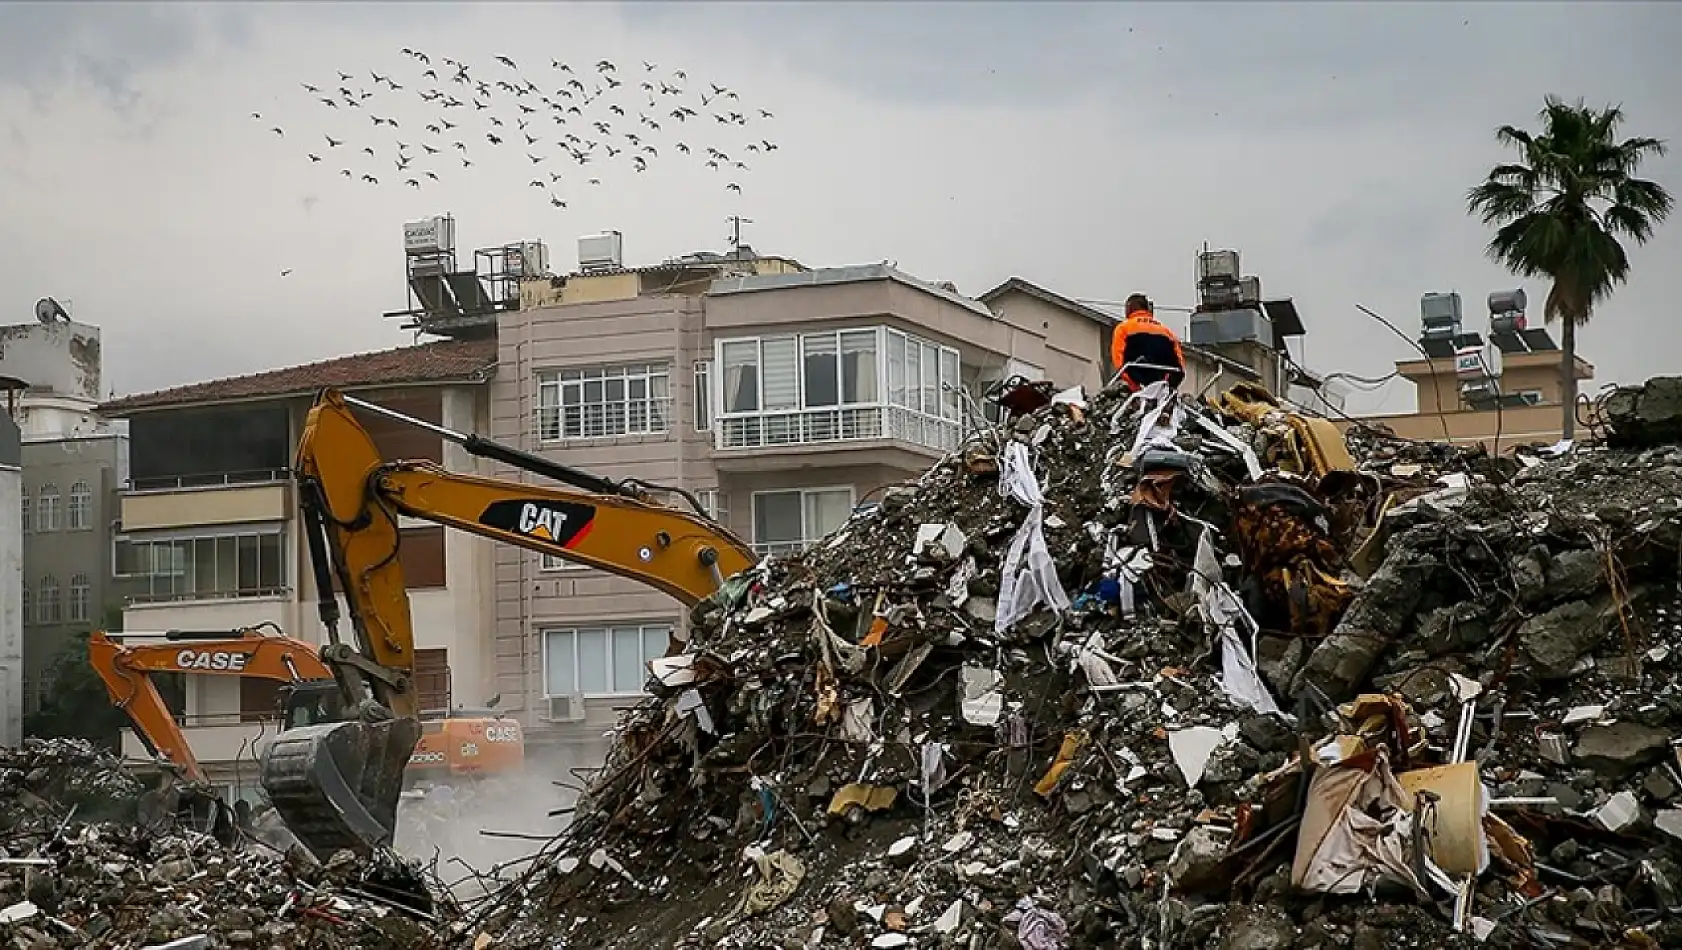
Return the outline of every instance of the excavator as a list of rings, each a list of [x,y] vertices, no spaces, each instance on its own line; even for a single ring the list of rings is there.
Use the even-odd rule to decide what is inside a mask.
[[[283,728],[304,725],[323,718],[338,705],[339,689],[312,644],[284,636],[270,624],[230,631],[168,631],[145,640],[98,631],[89,638],[89,662],[104,684],[113,705],[125,711],[136,731],[155,756],[167,764],[171,779],[180,779],[189,816],[214,815],[214,806],[192,800],[195,795],[207,797],[208,778],[157,687],[152,675],[162,673],[254,678],[282,683]],[[408,782],[466,780],[518,770],[524,761],[524,744],[518,723],[510,718],[446,713],[423,713],[422,735],[404,773]]]
[[[691,607],[720,591],[728,578],[754,565],[752,548],[706,516],[696,498],[684,491],[635,480],[615,481],[469,433],[460,432],[327,388],[311,406],[297,447],[293,473],[325,639],[316,654],[333,687],[320,696],[294,690],[287,700],[287,726],[261,754],[260,781],[270,803],[293,836],[323,860],[341,848],[363,853],[392,843],[405,769],[424,731],[414,685],[415,639],[406,585],[398,554],[400,518],[419,519],[572,561],[647,584]],[[356,409],[426,430],[478,457],[499,462],[556,484],[536,484],[451,472],[431,461],[387,460],[355,414]],[[661,502],[657,493],[681,496],[694,512]],[[336,588],[343,593],[350,637],[345,636]]]

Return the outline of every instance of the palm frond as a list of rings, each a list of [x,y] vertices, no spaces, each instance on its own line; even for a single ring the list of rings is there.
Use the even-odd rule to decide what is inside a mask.
[[[1531,213],[1535,206],[1535,193],[1533,188],[1494,180],[1493,175],[1491,179],[1470,189],[1467,196],[1469,213],[1479,214],[1482,221],[1486,225],[1514,219]]]
[[[1650,219],[1652,224],[1663,223],[1674,209],[1674,198],[1665,188],[1650,180],[1627,178],[1618,183],[1612,197],[1617,206],[1626,207]]]

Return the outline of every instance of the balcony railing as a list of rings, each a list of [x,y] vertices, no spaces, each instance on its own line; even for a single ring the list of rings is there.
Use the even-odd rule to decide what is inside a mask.
[[[764,542],[751,544],[753,549],[760,557],[779,556],[785,556],[797,554],[816,543],[815,541],[779,541],[775,542]]]
[[[958,421],[938,418],[898,406],[865,406],[798,410],[784,410],[722,416],[718,419],[718,447],[722,449],[755,448],[771,446],[829,444],[890,438],[945,452],[954,449],[961,443],[962,429]]]
[[[146,478],[131,478],[125,488],[129,491],[136,492],[177,490],[193,488],[256,485],[288,481],[291,477],[290,471],[283,468]]]
[[[200,602],[287,596],[292,588],[285,586],[271,586],[228,591],[174,591],[162,590],[131,594],[126,601],[129,605]],[[147,575],[128,575],[144,581]],[[159,575],[167,582],[168,575]]]

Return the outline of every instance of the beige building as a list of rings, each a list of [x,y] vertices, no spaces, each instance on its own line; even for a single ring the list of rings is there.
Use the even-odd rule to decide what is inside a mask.
[[[1551,444],[1561,439],[1565,375],[1562,353],[1545,329],[1526,327],[1523,311],[1525,300],[1522,290],[1489,295],[1491,317],[1488,336],[1467,332],[1460,319],[1458,294],[1426,294],[1421,307],[1427,312],[1425,332],[1420,341],[1421,357],[1397,361],[1396,372],[1415,387],[1415,409],[1410,412],[1362,417],[1361,421],[1382,423],[1404,438],[1465,443],[1479,442],[1492,451],[1508,451],[1520,445]],[[1580,357],[1573,358],[1579,391],[1594,377],[1594,366]],[[1440,325],[1429,315],[1434,307],[1442,314]],[[1433,324],[1441,327],[1433,340]]]
[[[1096,389],[1112,318],[1014,280],[978,300],[883,265],[813,269],[779,258],[726,259],[698,256],[647,268],[618,267],[523,285],[521,310],[498,317],[501,368],[492,386],[492,438],[614,479],[635,478],[693,491],[720,519],[764,555],[794,551],[829,533],[888,486],[915,478],[962,441],[975,394],[996,380],[1018,374]],[[659,653],[684,612],[676,601],[636,583],[507,547],[497,550],[496,661],[499,691],[526,711],[530,742],[593,743],[615,713],[643,690],[645,660]],[[504,478],[532,477],[502,468]]]
[[[315,390],[331,385],[449,428],[483,431],[489,424],[489,383],[498,358],[492,341],[447,341],[366,354],[118,399],[100,406],[102,414],[129,420],[130,476],[120,499],[120,528],[114,557],[129,596],[123,614],[124,639],[142,642],[170,630],[223,630],[266,624],[318,645],[324,639],[290,471],[293,452]],[[424,709],[478,706],[491,696],[491,542],[422,522],[404,522],[400,555],[409,583],[417,639],[417,686]],[[237,794],[254,794],[257,756],[275,731],[276,683],[209,675],[185,677],[185,707],[177,712],[191,747],[213,777]],[[361,418],[388,458],[427,458],[462,472],[484,471],[487,466],[438,436],[375,416]],[[124,732],[124,754],[149,756],[133,732]]]

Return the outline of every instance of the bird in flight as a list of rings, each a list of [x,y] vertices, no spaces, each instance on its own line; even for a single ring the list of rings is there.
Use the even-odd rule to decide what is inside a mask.
[[[278,136],[284,137],[284,133],[282,129],[278,127],[270,129]]]
[[[288,276],[293,272],[292,269],[285,269],[280,272],[280,277],[284,278]]]
[[[517,69],[515,62],[510,58],[506,56],[495,56],[496,60],[501,63],[512,69]]]
[[[742,190],[739,184],[732,182],[727,185],[726,189],[740,194]]]

